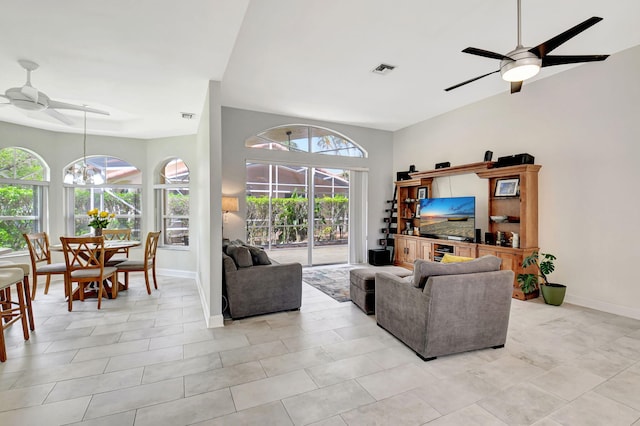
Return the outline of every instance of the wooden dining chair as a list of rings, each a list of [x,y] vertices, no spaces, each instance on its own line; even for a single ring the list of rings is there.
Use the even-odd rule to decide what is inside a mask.
[[[144,272],[146,286],[148,294],[151,294],[151,290],[149,280],[149,271],[151,268],[154,284],[154,288],[158,290],[156,276],[156,253],[160,237],[161,231],[156,232],[149,232],[146,239],[144,258],[143,260],[127,260],[116,265],[118,272],[124,272],[125,276],[124,288],[128,290],[129,272]]]
[[[25,303],[29,322],[30,330],[35,331],[35,324],[31,300],[29,280],[30,270],[30,265],[26,263],[15,263],[11,261],[0,261],[0,269],[13,268],[20,268],[23,272],[23,288],[25,299]],[[10,292],[9,295],[10,298]]]
[[[125,228],[123,229],[103,229],[102,234],[106,240],[121,241],[129,241],[131,238],[131,228]],[[114,266],[128,259],[129,257],[129,248],[123,248],[118,250],[114,256],[106,262],[105,266]]]
[[[6,361],[7,357],[6,347],[4,335],[4,330],[17,321],[21,319],[24,340],[29,340],[29,328],[27,324],[26,304],[23,286],[23,282],[24,274],[22,268],[0,268],[0,362]],[[18,302],[12,301],[10,290],[13,285],[16,286]]]
[[[85,285],[94,282],[98,285],[97,293],[98,295],[98,310],[101,306],[102,296],[107,294],[104,285],[104,280],[110,279],[111,283],[112,298],[117,297],[118,284],[117,281],[117,267],[104,267],[104,237],[101,236],[97,237],[60,237],[64,254],[66,266],[65,283],[68,296],[68,310],[72,311],[74,292],[77,292],[80,300],[84,301]],[[77,282],[79,286],[72,290],[72,283]]]
[[[66,267],[65,263],[52,263],[51,253],[49,245],[49,239],[46,232],[28,233],[23,234],[28,246],[33,274],[33,282],[31,300],[35,300],[38,280],[38,276],[45,275],[46,279],[44,294],[48,294],[51,279],[51,275],[60,275],[66,273]]]

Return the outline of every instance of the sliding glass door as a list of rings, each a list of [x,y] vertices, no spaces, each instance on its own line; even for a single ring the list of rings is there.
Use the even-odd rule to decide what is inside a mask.
[[[344,263],[348,262],[349,221],[349,171],[277,164],[255,163],[247,163],[247,240],[250,244],[263,246],[272,258],[279,262],[298,262],[305,265]]]

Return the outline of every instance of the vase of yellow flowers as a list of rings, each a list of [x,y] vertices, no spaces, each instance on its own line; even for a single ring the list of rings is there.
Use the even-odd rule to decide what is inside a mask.
[[[115,218],[115,213],[110,213],[106,211],[101,211],[96,208],[88,211],[87,214],[91,219],[89,223],[89,226],[94,228],[94,232],[95,236],[102,236],[102,230],[107,227],[111,219]]]

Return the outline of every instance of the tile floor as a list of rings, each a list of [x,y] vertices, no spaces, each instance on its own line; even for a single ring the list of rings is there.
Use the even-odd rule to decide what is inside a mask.
[[[224,328],[206,329],[194,281],[160,276],[159,289],[148,297],[141,278],[134,280],[129,291],[121,293],[117,300],[106,300],[99,312],[94,300],[75,303],[73,313],[67,313],[59,280],[46,297],[40,289],[35,305],[37,328],[28,344],[22,340],[19,325],[7,330],[9,360],[0,365],[0,425],[47,425],[70,424],[103,425],[425,425],[640,425],[640,321],[573,306],[551,307],[537,301],[513,301],[508,340],[505,349],[491,349],[450,356],[425,363],[386,332],[376,326],[374,316],[366,316],[350,302],[340,303],[304,284],[302,310],[229,322]]]

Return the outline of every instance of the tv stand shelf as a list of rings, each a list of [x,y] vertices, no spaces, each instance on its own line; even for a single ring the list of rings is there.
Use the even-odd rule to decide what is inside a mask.
[[[439,261],[445,253],[474,258],[486,255],[493,255],[502,258],[501,269],[512,269],[516,274],[531,272],[522,268],[522,259],[538,249],[538,174],[541,166],[529,164],[496,168],[494,162],[480,162],[434,170],[410,173],[411,179],[395,182],[398,193],[399,214],[407,219],[399,219],[395,243],[394,264],[412,269],[415,259]],[[418,188],[426,187],[428,196],[432,194],[431,188],[433,179],[464,174],[474,174],[487,181],[488,224],[484,224],[485,229],[495,237],[499,232],[507,238],[507,243],[516,232],[519,236],[519,247],[483,244],[478,241],[472,242],[420,237],[420,226]],[[518,179],[518,194],[511,197],[495,195],[498,182],[504,179]],[[523,300],[539,296],[537,291],[526,295],[522,293],[515,278],[513,297]],[[489,216],[508,216],[505,222],[496,222],[489,220]],[[476,223],[476,228],[483,228],[483,224]]]

